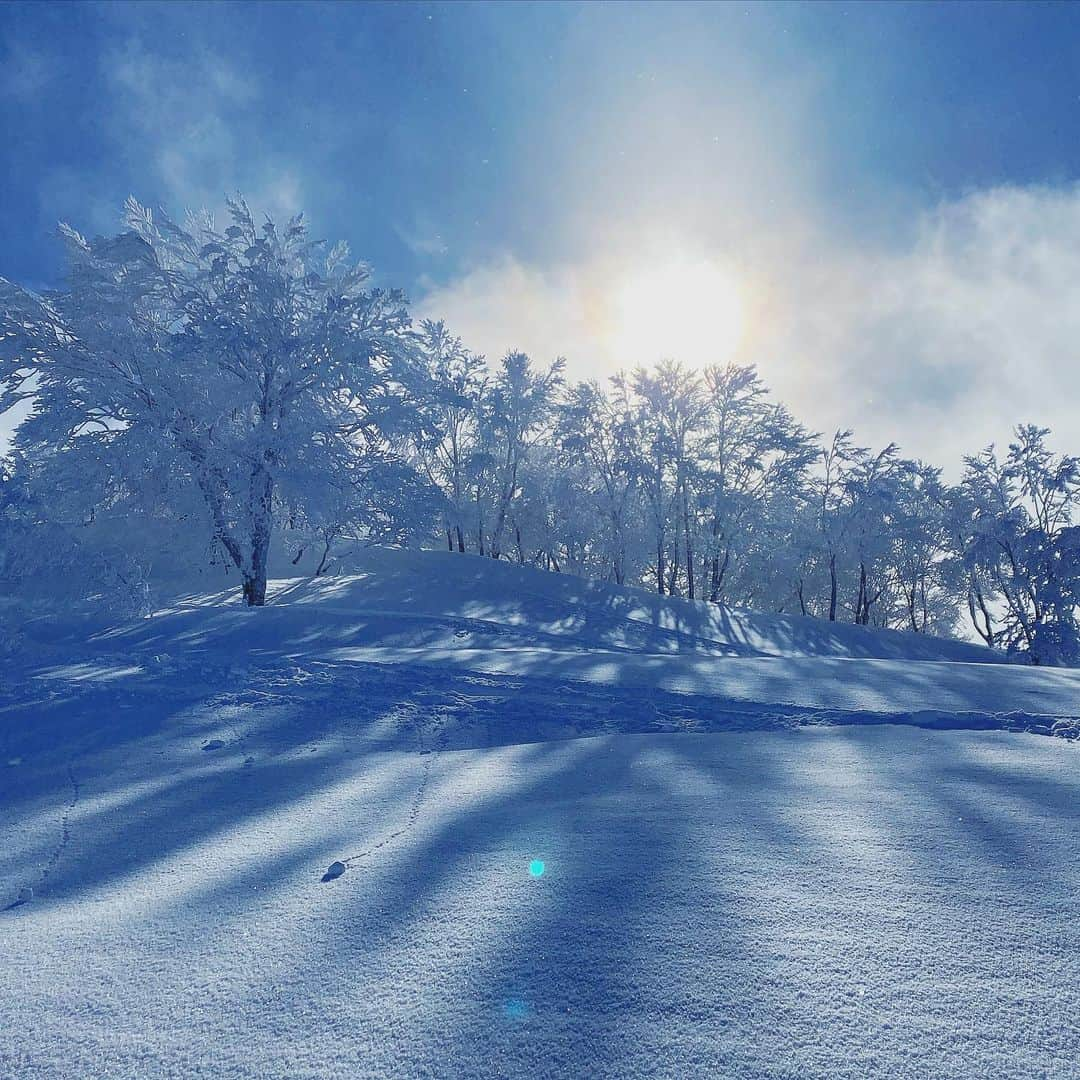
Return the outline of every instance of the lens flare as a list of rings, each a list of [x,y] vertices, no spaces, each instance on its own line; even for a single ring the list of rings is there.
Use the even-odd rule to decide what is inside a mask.
[[[532,860],[529,865],[529,872],[532,877],[537,878],[543,876],[545,869],[545,862],[542,860]]]

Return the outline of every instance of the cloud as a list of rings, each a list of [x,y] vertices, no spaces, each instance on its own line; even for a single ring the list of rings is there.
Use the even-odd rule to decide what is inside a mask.
[[[240,72],[221,56],[207,50],[192,51],[180,59],[173,59],[147,49],[137,36],[103,55],[103,64],[106,76],[113,85],[127,91],[138,103],[143,124],[150,128],[188,116],[198,116],[210,101],[223,105],[248,103],[258,97],[258,86],[254,79]]]
[[[145,47],[142,39],[134,36],[102,56],[102,72],[111,91],[112,106],[108,112],[112,138],[127,156],[147,158],[161,190],[136,194],[148,201],[165,201],[173,211],[205,208],[221,212],[225,194],[240,188],[254,209],[285,218],[302,209],[303,185],[296,164],[272,152],[263,142],[266,103],[259,79],[236,63],[207,47],[192,47],[179,59]]]
[[[765,378],[806,423],[824,431],[851,426],[866,443],[899,442],[906,451],[957,471],[963,454],[993,441],[1004,442],[1016,422],[1031,421],[1052,427],[1064,448],[1080,425],[1080,366],[1074,357],[1080,338],[1080,187],[1003,187],[973,192],[917,215],[902,232],[905,239],[887,248],[854,247],[811,228],[783,241],[779,233],[764,237],[758,256],[744,255],[739,264],[751,302],[738,361],[757,363]],[[474,347],[492,357],[517,346],[544,360],[563,353],[574,377],[605,378],[620,366],[589,311],[628,257],[621,253],[549,266],[527,265],[505,254],[422,296],[421,314],[443,318]]]
[[[396,233],[405,244],[415,255],[436,258],[448,255],[449,249],[442,231],[430,218],[424,215],[417,215],[410,226],[397,226]]]
[[[591,375],[583,360],[594,346],[587,323],[578,270],[567,266],[546,270],[527,266],[507,253],[470,271],[447,286],[431,288],[416,304],[419,317],[445,318],[455,334],[460,334],[471,348],[494,360],[511,350],[520,350],[545,363],[561,355],[574,357],[573,373],[582,379]]]
[[[921,215],[905,249],[882,252],[833,252],[814,268],[798,267],[785,280],[779,315],[767,343],[782,370],[776,382],[789,388],[795,406],[816,414],[815,424],[855,426],[864,439],[894,439],[913,451],[945,465],[991,441],[1004,442],[1015,422],[1032,421],[1052,427],[1067,445],[1080,417],[1080,370],[1073,359],[1080,335],[1080,307],[1075,284],[1080,273],[1080,188],[1004,187],[970,193]]]

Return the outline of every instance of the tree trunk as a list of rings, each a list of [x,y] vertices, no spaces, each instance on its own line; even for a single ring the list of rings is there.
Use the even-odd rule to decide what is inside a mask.
[[[683,505],[684,527],[684,540],[686,555],[687,582],[688,598],[692,600],[695,598],[695,576],[693,543],[688,501],[684,491]]]
[[[332,536],[325,539],[325,544],[321,559],[315,571],[315,576],[320,576],[324,570],[326,566],[331,549],[334,537]]]
[[[462,530],[460,524],[455,525],[458,548],[458,553],[465,553],[466,549]]]
[[[730,559],[731,549],[730,544],[726,544],[722,563],[718,553],[713,555],[711,575],[710,600],[714,603],[721,603],[725,577]]]
[[[680,567],[680,549],[678,539],[677,525],[673,544],[672,557],[668,565],[667,593],[671,596],[678,596],[678,578]]]
[[[720,574],[719,557],[719,546],[720,522],[715,512],[714,512],[711,524],[712,550],[709,578],[709,598],[711,602],[717,603],[719,598],[719,578]],[[703,579],[705,573],[703,569]]]
[[[868,618],[868,605],[866,604],[867,594],[867,582],[865,564],[860,562],[860,574],[859,589],[855,612],[855,619],[856,623],[866,625]]]
[[[981,590],[977,587],[973,576],[969,579],[968,596],[968,606],[969,614],[973,627],[984,641],[988,647],[993,647],[994,641],[993,624],[983,598]],[[980,623],[979,613],[981,613],[983,621]],[[976,609],[976,600],[978,604],[978,613]]]
[[[830,559],[830,592],[829,615],[829,621],[836,621],[837,595],[837,579],[835,562],[836,558],[835,554],[831,554]]]
[[[623,585],[623,562],[625,558],[625,553],[623,545],[622,531],[620,514],[615,510],[610,510],[609,517],[611,522],[614,550],[611,555],[612,565],[612,570],[616,584]]]
[[[267,565],[271,538],[272,524],[271,512],[273,496],[274,480],[269,471],[261,463],[253,471],[250,485],[249,508],[252,531],[252,540],[250,566],[244,570],[243,596],[247,606],[263,606],[265,602],[267,579]]]
[[[243,583],[243,596],[245,604],[250,607],[255,606],[264,606],[265,602],[267,582],[264,566],[261,574],[256,573],[250,576],[245,576]]]
[[[244,574],[243,585],[243,597],[247,606],[263,606],[265,602],[267,585],[267,564],[268,542],[261,542],[257,541],[253,547],[251,565],[251,569]]]
[[[501,552],[501,541],[509,509],[517,488],[518,459],[515,455],[512,463],[509,483],[502,488],[500,495],[500,501],[496,518],[496,524],[491,537],[491,558],[499,559]]]

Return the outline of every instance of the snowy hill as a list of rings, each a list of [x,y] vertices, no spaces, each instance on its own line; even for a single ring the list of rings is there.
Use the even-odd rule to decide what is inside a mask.
[[[25,624],[22,635],[43,655],[51,651],[62,662],[44,669],[43,677],[63,679],[73,644],[99,663],[104,656],[123,667],[136,660],[144,678],[165,663],[276,663],[285,658],[297,662],[388,664],[523,678],[539,685],[555,680],[635,693],[657,691],[717,699],[743,709],[779,706],[861,713],[966,715],[979,726],[994,726],[994,716],[1073,717],[1080,709],[1080,672],[1007,666],[1000,654],[968,643],[805,618],[744,612],[451,553],[373,549],[359,556],[348,575],[274,582],[269,608],[256,613],[239,606],[234,591],[185,598],[151,618],[103,628],[76,621],[59,628],[53,619]],[[507,717],[508,726],[529,719]]]
[[[111,626],[77,618],[2,624],[11,655],[0,692],[0,1076],[687,1076],[1077,1076],[1080,969],[1073,904],[1080,887],[1080,773],[1073,735],[1080,712],[1080,671],[1017,668],[970,644],[722,609],[446,553],[370,551],[344,577],[276,582],[266,610],[244,610],[233,595],[187,597],[154,617]]]
[[[270,589],[275,612],[265,630],[273,647],[308,649],[332,644],[426,646],[446,645],[455,648],[543,648],[563,651],[608,650],[656,654],[699,653],[710,655],[808,657],[817,656],[980,662],[999,662],[998,653],[965,643],[800,617],[743,612],[527,568],[470,555],[443,552],[372,549],[352,558],[349,575],[278,582]],[[224,593],[189,598],[147,625],[124,633],[124,641],[145,642],[149,636],[182,633],[181,624],[198,624],[207,642],[246,636],[250,623],[241,612],[226,613],[234,596]]]

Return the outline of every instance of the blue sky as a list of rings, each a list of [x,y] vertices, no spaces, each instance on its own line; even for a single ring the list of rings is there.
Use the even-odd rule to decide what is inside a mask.
[[[406,287],[421,313],[441,315],[486,354],[524,346],[544,360],[565,352],[575,375],[598,377],[645,358],[633,345],[659,335],[612,332],[614,295],[648,295],[660,265],[674,287],[710,266],[739,294],[715,313],[739,329],[682,335],[691,362],[751,360],[811,424],[864,427],[868,442],[886,435],[927,456],[959,455],[1028,418],[1063,426],[1079,382],[1061,374],[1079,318],[1068,281],[1080,242],[1076,181],[1080,173],[1080,7],[1062,5],[696,4],[49,4],[0,5],[0,188],[0,274],[38,288],[59,282],[58,218],[93,234],[113,228],[125,195],[172,208],[220,206],[225,192],[242,189],[255,207],[283,214],[303,207],[318,234],[347,240],[385,282]]]

